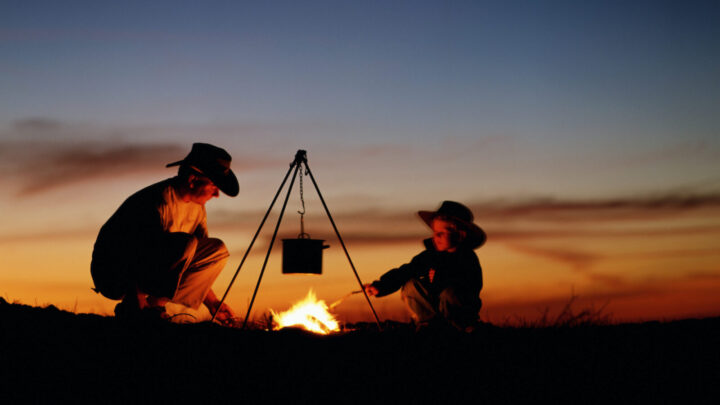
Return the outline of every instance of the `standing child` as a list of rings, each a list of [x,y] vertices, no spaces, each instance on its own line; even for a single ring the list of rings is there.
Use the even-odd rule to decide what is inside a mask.
[[[418,215],[432,230],[433,236],[423,241],[426,249],[409,262],[387,272],[378,280],[364,286],[367,295],[381,297],[401,289],[401,297],[408,307],[419,327],[447,323],[460,330],[469,330],[477,323],[481,302],[479,295],[483,285],[481,265],[474,251],[486,242],[486,234],[482,229],[473,223],[473,214],[465,205],[452,201],[444,201],[437,211],[419,211]]]

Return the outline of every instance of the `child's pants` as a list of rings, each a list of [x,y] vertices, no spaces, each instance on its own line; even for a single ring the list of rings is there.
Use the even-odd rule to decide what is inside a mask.
[[[481,301],[477,293],[471,292],[461,288],[448,287],[437,293],[433,293],[423,283],[416,279],[411,279],[402,287],[401,296],[408,307],[414,319],[420,324],[426,324],[441,317],[448,321],[454,326],[462,328],[476,322],[481,305]]]

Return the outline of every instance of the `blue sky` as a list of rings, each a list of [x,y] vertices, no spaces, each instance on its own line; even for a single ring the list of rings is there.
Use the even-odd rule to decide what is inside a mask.
[[[2,140],[43,143],[42,149],[84,147],[83,141],[114,148],[155,142],[181,148],[196,140],[213,141],[256,161],[276,161],[302,147],[334,166],[348,161],[348,154],[366,158],[364,174],[387,179],[387,172],[428,182],[444,192],[449,181],[484,191],[480,195],[458,192],[458,198],[524,198],[531,197],[596,198],[600,196],[659,193],[717,183],[720,121],[715,110],[720,101],[720,7],[713,1],[491,2],[476,1],[316,2],[156,1],[152,2],[42,1],[5,1],[0,6],[0,134]]]
[[[718,129],[710,106],[717,101],[719,56],[718,8],[714,2],[524,2],[216,2],[10,2],[3,2],[2,16],[3,120],[50,115],[55,118],[120,123],[196,123],[243,121],[320,121],[397,129],[393,136],[427,138],[438,131],[476,137],[479,125],[486,131],[533,133],[546,138],[601,135],[622,138],[645,130],[666,140],[672,131],[693,124],[701,133]]]

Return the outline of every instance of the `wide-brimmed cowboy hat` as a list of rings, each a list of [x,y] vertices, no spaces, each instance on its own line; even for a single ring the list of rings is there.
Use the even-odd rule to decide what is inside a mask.
[[[461,226],[462,230],[466,232],[467,237],[465,242],[473,249],[480,247],[485,243],[487,237],[484,231],[473,222],[474,218],[473,214],[470,209],[460,203],[452,201],[443,201],[440,207],[435,211],[419,211],[418,214],[423,221],[432,228],[432,223],[435,218],[439,216],[447,217],[453,220]]]
[[[194,143],[190,152],[183,160],[167,164],[166,167],[182,165],[190,168],[209,178],[222,192],[231,197],[238,195],[239,191],[239,185],[236,177],[230,168],[231,156],[223,149],[207,143]]]

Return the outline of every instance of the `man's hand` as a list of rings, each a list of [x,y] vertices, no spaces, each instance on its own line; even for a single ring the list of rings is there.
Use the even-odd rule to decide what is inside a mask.
[[[231,325],[235,317],[235,315],[231,308],[224,302],[219,308],[216,308],[215,320],[221,324],[227,326]]]
[[[221,304],[212,290],[210,290],[206,296],[204,303],[206,307],[207,307],[211,314],[215,314],[215,320],[223,325],[228,326],[232,324],[235,315],[231,308],[225,303]]]
[[[372,296],[374,296],[378,294],[379,293],[378,289],[371,284],[364,284],[363,287],[367,295]]]

